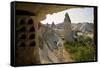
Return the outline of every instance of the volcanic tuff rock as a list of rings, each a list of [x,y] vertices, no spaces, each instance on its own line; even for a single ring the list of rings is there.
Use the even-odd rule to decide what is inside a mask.
[[[72,35],[71,22],[70,18],[67,12],[65,15],[64,23],[63,21],[64,27],[64,39],[67,41],[72,41],[73,40]]]
[[[71,62],[69,55],[68,57],[66,57],[66,53],[67,53],[65,50],[64,45],[63,47],[63,42],[56,32],[54,32],[56,31],[51,28],[44,25],[41,25],[41,27],[38,32],[39,34],[38,39],[39,37],[39,52],[40,62],[43,63],[56,63],[67,62]]]
[[[72,30],[74,31],[87,32],[93,32],[93,23],[83,22],[85,23],[72,23]]]

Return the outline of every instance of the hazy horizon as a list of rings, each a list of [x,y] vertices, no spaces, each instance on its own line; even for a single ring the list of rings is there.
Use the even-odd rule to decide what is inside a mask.
[[[71,23],[85,23],[83,22],[93,23],[94,17],[93,13],[94,14],[93,10],[95,9],[91,8],[73,8],[71,9],[70,9],[59,12],[51,14],[47,14],[46,17],[46,19],[42,20],[41,23],[45,24],[49,23],[47,24],[52,24],[53,21],[56,25],[57,24],[62,23],[64,20],[66,12],[67,13],[68,13],[71,20]]]

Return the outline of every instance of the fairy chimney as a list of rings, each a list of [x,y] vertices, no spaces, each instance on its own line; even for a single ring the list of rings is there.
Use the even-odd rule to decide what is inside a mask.
[[[71,25],[71,21],[69,16],[67,12],[65,15],[64,24],[64,39],[67,41],[72,41],[72,32]]]

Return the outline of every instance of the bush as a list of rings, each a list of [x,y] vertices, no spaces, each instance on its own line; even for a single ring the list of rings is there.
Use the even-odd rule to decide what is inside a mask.
[[[86,37],[81,37],[77,38],[81,40],[69,42],[65,42],[64,45],[67,51],[69,51],[71,54],[72,59],[76,61],[77,62],[90,61],[95,61],[95,50],[93,46],[93,44],[90,44],[91,40],[90,38]]]

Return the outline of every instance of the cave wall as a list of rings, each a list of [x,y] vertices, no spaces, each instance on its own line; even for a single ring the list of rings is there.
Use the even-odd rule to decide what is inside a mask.
[[[34,64],[38,64],[42,63],[42,61],[40,55],[41,54],[42,54],[40,49],[39,46],[41,42],[38,37],[39,35],[38,27],[39,28],[40,26],[39,25],[40,21],[45,19],[47,14],[53,14],[51,13],[62,11],[66,9],[75,8],[72,6],[67,6],[53,5],[43,4],[45,5],[41,4],[25,3],[16,3],[16,10],[18,10],[25,11],[29,13],[33,13],[35,15],[24,15],[26,14],[22,15],[16,15],[16,33],[17,31],[16,36],[16,64],[21,65]],[[30,30],[32,26],[34,29],[31,29],[34,31],[30,32],[29,33],[29,28]],[[29,39],[29,37],[33,32],[34,37],[32,38],[31,36]],[[28,24],[29,20],[31,20],[31,24],[29,26]],[[23,28],[22,31],[18,31],[22,28]],[[23,36],[21,39],[20,37],[23,35]],[[25,28],[22,27],[24,26]],[[32,44],[30,43],[33,42]],[[25,37],[26,35],[26,39]]]

